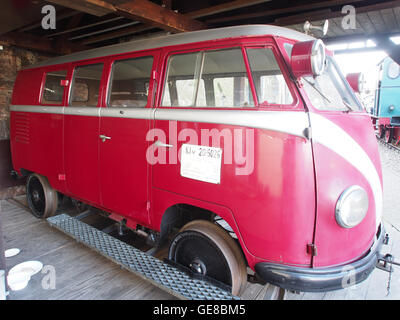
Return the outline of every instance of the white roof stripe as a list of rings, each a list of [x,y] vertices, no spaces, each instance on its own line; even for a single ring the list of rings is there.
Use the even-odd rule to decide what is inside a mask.
[[[127,42],[123,43],[94,49],[79,52],[63,56],[53,58],[25,68],[26,69],[59,64],[88,59],[97,58],[122,53],[135,51],[146,50],[175,45],[221,39],[248,36],[255,36],[266,35],[279,36],[301,41],[307,41],[315,38],[291,29],[276,26],[266,25],[245,25],[243,26],[237,26],[204,30],[176,34],[147,39]]]

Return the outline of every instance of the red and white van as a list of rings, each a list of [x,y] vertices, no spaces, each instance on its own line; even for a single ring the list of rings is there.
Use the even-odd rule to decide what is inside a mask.
[[[381,225],[382,205],[382,176],[377,144],[370,119],[341,73],[331,53],[326,50],[322,42],[302,33],[275,26],[251,25],[193,32],[118,44],[55,58],[20,71],[16,80],[11,105],[11,141],[13,165],[18,175],[27,176],[27,198],[33,213],[40,218],[55,214],[60,193],[110,213],[110,217],[135,230],[147,233],[158,245],[170,241],[169,260],[231,286],[234,294],[239,293],[247,279],[247,267],[252,268],[261,279],[286,289],[305,291],[323,291],[341,288],[350,282],[357,283],[365,279],[375,267],[384,232]]]

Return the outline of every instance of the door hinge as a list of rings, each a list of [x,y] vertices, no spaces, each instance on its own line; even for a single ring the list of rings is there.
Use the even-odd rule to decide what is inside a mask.
[[[150,211],[150,201],[147,201],[146,206],[147,211]]]
[[[311,243],[312,244],[307,244],[307,254],[309,254],[313,256],[317,256],[317,249],[316,245]]]

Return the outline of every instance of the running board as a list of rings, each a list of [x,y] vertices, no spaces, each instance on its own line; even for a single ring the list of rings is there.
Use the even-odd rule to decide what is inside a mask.
[[[77,241],[84,244],[109,259],[142,278],[147,280],[156,286],[181,299],[198,300],[239,300],[240,298],[228,292],[205,281],[191,278],[188,274],[153,257],[79,220],[66,214],[61,214],[46,219],[50,225],[72,237]]]

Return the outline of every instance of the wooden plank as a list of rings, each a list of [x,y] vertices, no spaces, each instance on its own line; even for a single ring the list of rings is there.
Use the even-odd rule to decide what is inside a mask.
[[[57,47],[55,42],[51,40],[40,37],[19,32],[12,32],[0,36],[0,45],[11,45],[32,50],[49,53],[60,55],[90,49],[89,47],[84,46],[80,44],[70,43],[64,43],[62,48]]]
[[[123,270],[107,259],[52,228],[44,221],[35,218],[26,210],[8,201],[0,201],[6,248],[16,247],[22,249],[19,255],[7,259],[7,270],[19,263],[29,260],[39,260],[45,265],[50,265],[54,267],[56,272],[56,288],[52,290],[43,290],[42,283],[45,274],[39,273],[31,278],[27,288],[20,291],[10,291],[11,300],[80,299],[175,299],[174,297],[127,271]]]
[[[389,9],[384,9],[380,11],[381,16],[388,30],[394,31],[398,30],[398,26],[396,20],[393,9],[391,8],[387,8]]]
[[[123,4],[115,6],[117,13],[131,19],[140,21],[149,25],[173,32],[182,32],[200,30],[206,27],[203,23],[186,16],[165,8],[147,0],[134,0]]]
[[[357,20],[361,26],[364,31],[365,34],[372,34],[376,32],[376,30],[373,24],[369,18],[367,13],[362,13],[357,15]]]
[[[56,16],[56,21],[58,22],[64,19],[72,17],[76,15],[80,14],[80,12],[74,11],[72,11],[68,9],[65,10],[60,12],[58,10]],[[42,19],[40,19],[40,20],[33,23],[25,26],[21,28],[19,28],[13,31],[20,32],[25,32],[33,29],[38,28],[42,26]]]
[[[393,10],[397,25],[397,28],[400,29],[400,7],[397,7],[392,9]]]
[[[260,10],[256,12],[244,14],[240,14],[226,17],[223,17],[206,20],[206,23],[214,23],[229,22],[260,17],[273,17],[273,16],[299,12],[303,11],[319,9],[324,8],[330,8],[335,6],[344,5],[354,3],[361,2],[365,0],[358,0],[354,1],[348,0],[337,0],[333,1],[322,1],[314,3],[310,3],[297,5],[286,6],[278,8],[264,10]],[[309,14],[310,12],[306,13]]]
[[[110,13],[115,12],[114,6],[104,1],[100,0],[48,0],[48,2],[66,7],[72,9],[82,12],[97,16],[103,16]]]
[[[307,20],[312,21],[316,20],[329,19],[335,18],[344,17],[341,10],[333,11],[329,9],[331,11],[329,12],[325,9],[317,11],[313,12],[307,12],[286,17],[280,19],[276,19],[274,24],[285,26],[299,23],[304,22]],[[397,7],[400,5],[400,0],[394,0],[396,1],[391,1],[370,5],[356,7],[356,14],[365,13],[370,13],[374,14],[380,10]],[[211,23],[210,21],[206,21],[207,23]]]
[[[186,16],[193,18],[198,18],[210,15],[212,15],[229,11],[242,8],[251,6],[256,5],[262,3],[269,2],[272,0],[236,0],[227,2],[224,3],[219,5],[211,6],[191,12],[185,13],[185,17]]]
[[[139,32],[146,31],[153,29],[154,29],[154,27],[146,25],[142,25],[136,26],[137,25],[129,27],[123,29],[108,33],[97,36],[91,37],[85,40],[78,42],[81,45],[87,45],[104,41],[111,39],[117,38],[134,34]]]

